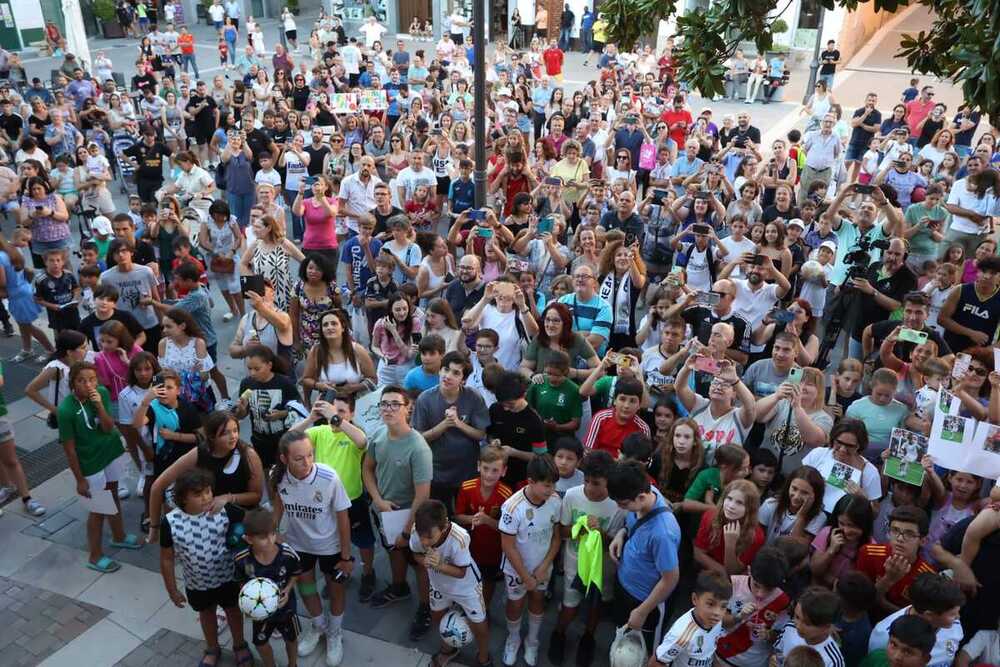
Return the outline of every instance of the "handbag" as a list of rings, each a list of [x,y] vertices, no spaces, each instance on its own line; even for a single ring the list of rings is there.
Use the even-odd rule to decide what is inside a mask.
[[[234,258],[217,255],[213,255],[211,258],[209,267],[211,272],[219,274],[232,274],[235,270],[236,265]]]
[[[58,423],[57,414],[49,413],[46,419],[46,425],[53,430],[58,429]],[[54,404],[58,410],[59,396],[59,388],[61,372],[60,369],[56,368],[56,382],[54,400]]]

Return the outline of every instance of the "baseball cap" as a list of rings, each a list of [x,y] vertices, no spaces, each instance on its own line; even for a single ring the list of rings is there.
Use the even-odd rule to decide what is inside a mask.
[[[91,224],[91,229],[95,232],[102,235],[110,235],[113,233],[111,222],[106,216],[101,215],[94,218]]]
[[[794,218],[788,222],[788,227],[794,226],[798,226],[799,228],[804,230],[805,225],[802,220],[798,218]]]
[[[837,244],[832,241],[824,241],[820,244],[819,248],[827,248],[834,252],[837,250]]]

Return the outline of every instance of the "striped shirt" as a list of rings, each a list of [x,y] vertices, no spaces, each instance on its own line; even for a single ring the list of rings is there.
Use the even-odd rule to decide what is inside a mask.
[[[710,628],[703,627],[695,617],[693,608],[676,620],[654,653],[658,662],[671,664],[675,667],[708,667],[712,665],[718,639],[723,631],[721,622]]]
[[[593,418],[583,444],[585,448],[590,449],[604,450],[611,454],[613,458],[617,459],[624,438],[632,433],[639,432],[650,438],[650,428],[637,414],[624,424],[619,423],[615,416],[615,407],[610,407],[596,413]]]

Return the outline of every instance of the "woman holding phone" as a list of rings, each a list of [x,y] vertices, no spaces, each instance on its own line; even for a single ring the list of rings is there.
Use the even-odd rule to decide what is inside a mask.
[[[292,214],[302,218],[304,226],[302,249],[307,252],[311,252],[323,256],[335,271],[339,260],[338,245],[335,222],[338,210],[338,201],[328,178],[322,175],[314,177],[303,177],[299,183],[298,192],[292,205]],[[311,196],[306,196],[307,188],[310,188]]]

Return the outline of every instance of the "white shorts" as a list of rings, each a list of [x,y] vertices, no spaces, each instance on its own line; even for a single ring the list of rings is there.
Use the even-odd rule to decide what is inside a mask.
[[[432,611],[447,611],[454,603],[461,607],[470,622],[475,623],[486,622],[486,612],[481,587],[477,585],[475,594],[461,596],[449,593],[443,593],[431,586],[429,594],[430,599],[429,606]]]
[[[103,470],[97,473],[85,477],[92,491],[97,491],[105,489],[107,485],[112,482],[118,482],[123,478],[124,468],[121,456],[106,466]]]
[[[504,572],[507,600],[521,600],[528,592],[521,578],[515,574]],[[538,581],[538,585],[535,590],[541,592],[547,591],[549,580]]]
[[[568,608],[577,608],[583,600],[584,596],[583,592],[573,586],[573,582],[576,577],[576,570],[574,566],[572,573],[568,571],[563,574],[563,582],[564,583],[562,605]],[[608,569],[604,568],[603,587],[601,593],[601,597],[604,602],[608,602],[612,600],[613,596],[613,584],[615,576],[614,570],[611,570],[611,577],[608,576]]]

